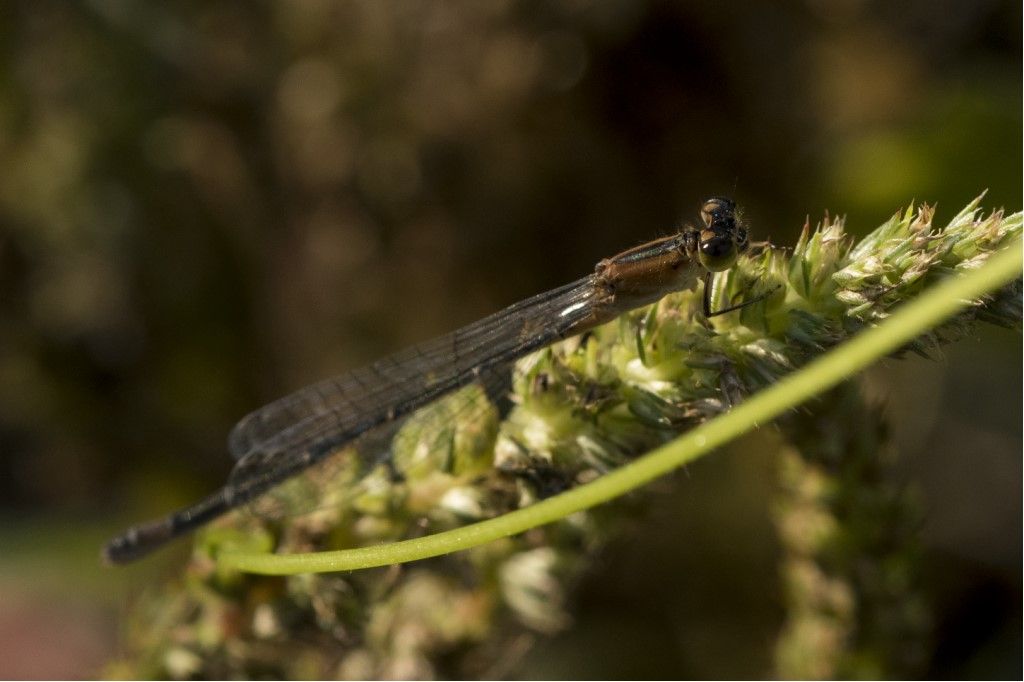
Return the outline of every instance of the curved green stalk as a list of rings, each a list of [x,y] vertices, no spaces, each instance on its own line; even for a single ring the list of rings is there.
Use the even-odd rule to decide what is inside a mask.
[[[943,282],[913,301],[898,308],[890,317],[747,400],[735,408],[642,457],[603,476],[594,481],[532,505],[486,521],[424,537],[387,544],[337,551],[285,555],[224,551],[218,558],[219,565],[253,573],[276,575],[352,570],[407,562],[463,550],[544,525],[615,498],[700,457],[720,445],[777,416],[846,379],[878,359],[900,348],[969,304],[972,300],[1021,276],[1022,258],[1020,242],[1015,242],[974,271]]]

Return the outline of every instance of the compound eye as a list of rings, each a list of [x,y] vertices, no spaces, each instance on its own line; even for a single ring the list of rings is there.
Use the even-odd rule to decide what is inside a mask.
[[[700,214],[705,226],[709,226],[714,222],[730,214],[734,211],[735,207],[734,203],[728,199],[720,197],[712,197],[705,201],[700,210]]]
[[[702,221],[706,227],[710,226],[713,220],[713,214],[708,209],[708,204],[704,204],[706,205],[701,209],[700,214]]]
[[[710,226],[717,216],[721,209],[721,203],[716,199],[712,199],[705,202],[701,208],[700,213],[701,218],[705,226]]]
[[[707,270],[714,272],[722,271],[729,268],[736,262],[737,250],[732,240],[724,236],[715,236],[700,242],[698,256],[701,263]]]

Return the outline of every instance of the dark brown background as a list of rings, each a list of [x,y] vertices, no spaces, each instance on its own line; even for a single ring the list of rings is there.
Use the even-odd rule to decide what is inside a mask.
[[[731,194],[743,205],[755,236],[789,244],[807,215],[848,214],[850,230],[861,235],[913,199],[939,203],[939,223],[987,187],[986,206],[1021,209],[1021,19],[1019,3],[967,0],[933,2],[637,2],[630,0],[563,0],[556,2],[144,2],[24,0],[0,8],[0,592],[0,676],[90,676],[112,651],[132,594],[178,564],[185,546],[129,570],[102,569],[96,559],[101,539],[126,522],[164,511],[218,485],[228,471],[224,434],[240,414],[305,382],[364,363],[586,272],[603,256],[669,231],[708,194]],[[640,536],[617,544],[582,589],[575,628],[539,650],[521,676],[764,676],[782,609],[768,509],[773,477],[770,439],[756,435],[693,467]],[[930,673],[941,676],[1021,676],[1021,342],[1013,332],[984,329],[936,361],[891,362],[868,376],[872,395],[888,404],[904,459],[895,474],[920,491],[925,507],[926,577],[939,637]]]

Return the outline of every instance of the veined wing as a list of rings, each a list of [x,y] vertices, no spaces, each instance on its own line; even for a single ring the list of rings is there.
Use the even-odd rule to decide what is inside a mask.
[[[478,380],[487,387],[503,384],[493,373],[506,371],[511,361],[580,331],[579,325],[593,314],[594,276],[590,276],[526,300],[454,332],[377,361],[370,366],[311,385],[245,416],[229,435],[229,449],[238,462],[231,483],[239,499],[253,497],[375,429],[402,419],[413,411],[462,386]]]
[[[157,520],[135,525],[106,544],[103,554],[109,562],[122,563],[139,558],[171,540],[249,502],[358,439],[373,443],[391,432],[409,414],[456,389],[478,380],[486,389],[504,384],[502,374],[514,360],[559,340],[581,332],[593,325],[599,287],[593,275],[521,302],[467,327],[384,359],[364,368],[311,386],[257,410],[241,420],[229,436],[229,449],[238,461],[230,482],[206,498]],[[359,457],[370,456],[380,448],[361,448]]]
[[[511,362],[487,371],[469,385],[453,391],[401,418],[380,425],[334,451],[315,464],[275,486],[248,504],[249,510],[264,520],[298,516],[316,510],[345,506],[350,500],[378,487],[391,474],[411,482],[438,473],[460,476],[490,466],[500,413],[496,398],[507,394],[512,378]],[[260,476],[259,472],[239,468],[233,473],[228,485],[234,485],[245,477]],[[368,481],[364,478],[386,460],[388,469],[376,471],[375,479]]]

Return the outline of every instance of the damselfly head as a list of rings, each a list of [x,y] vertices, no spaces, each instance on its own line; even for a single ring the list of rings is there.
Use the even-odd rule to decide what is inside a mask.
[[[748,243],[747,232],[739,218],[736,205],[732,200],[722,197],[713,197],[706,200],[701,207],[700,215],[704,225],[699,234],[698,257],[703,267],[712,272],[722,271],[732,267],[740,253],[746,250]]]

